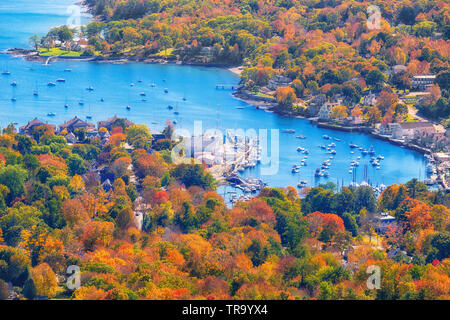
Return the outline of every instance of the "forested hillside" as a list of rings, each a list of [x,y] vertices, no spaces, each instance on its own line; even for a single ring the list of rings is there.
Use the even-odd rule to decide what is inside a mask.
[[[88,138],[84,129],[74,130],[79,142],[73,145],[66,143],[64,130],[56,135],[50,126],[44,124],[34,127],[28,135],[17,134],[13,125],[6,128],[0,138],[0,298],[14,297],[19,299],[41,297],[83,299],[449,299],[450,279],[449,271],[450,225],[449,195],[439,191],[431,191],[421,182],[413,180],[404,185],[391,185],[378,197],[370,186],[337,189],[332,183],[304,190],[304,199],[300,199],[296,188],[273,189],[265,188],[252,200],[238,203],[231,209],[226,206],[222,197],[215,192],[215,183],[201,164],[171,164],[170,151],[174,143],[169,139],[154,140],[146,126],[128,125],[119,118],[110,129],[99,128],[99,136]],[[372,265],[380,267],[382,279],[380,290],[368,290],[366,268]],[[375,219],[376,212],[387,212],[396,218],[397,223],[380,232]],[[78,266],[81,270],[81,287],[75,290],[66,284],[69,266]]]

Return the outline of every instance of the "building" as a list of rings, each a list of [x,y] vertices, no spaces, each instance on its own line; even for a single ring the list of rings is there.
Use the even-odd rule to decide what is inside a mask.
[[[19,133],[25,135],[31,135],[34,128],[43,125],[48,125],[54,132],[56,128],[56,126],[54,125],[52,125],[39,120],[38,118],[34,118],[31,122],[30,120],[26,125],[20,127],[19,129]]]
[[[377,97],[374,93],[370,92],[369,94],[363,97],[363,104],[367,106],[376,106],[377,102]]]
[[[311,99],[308,102],[308,113],[311,115],[316,116],[320,110],[323,105],[327,102],[326,96],[324,94],[320,94],[320,95],[315,96]]]
[[[289,86],[289,84],[293,81],[289,78],[281,75],[276,75],[275,77],[269,80],[267,87],[268,88],[271,90],[275,90],[279,87],[284,87]]]
[[[425,90],[432,86],[435,80],[436,76],[434,75],[419,75],[418,76],[414,76],[411,80],[412,86],[414,89],[423,90]]]
[[[434,124],[430,122],[403,122],[405,123],[400,123],[401,129],[402,130],[401,135],[406,138],[411,139],[415,138],[416,137],[427,135],[432,135],[436,133],[436,129]]]
[[[95,125],[91,123],[84,121],[76,116],[74,118],[58,126],[60,131],[66,130],[68,132],[74,132],[76,129],[83,128],[87,130],[91,129],[95,129]]]
[[[339,105],[342,105],[342,99],[338,98],[326,102],[323,104],[318,113],[318,118],[321,120],[330,120],[331,118],[330,113],[331,115],[331,108],[335,107]]]
[[[398,123],[381,123],[379,127],[378,128],[378,133],[382,135],[390,136],[394,137],[400,135],[402,130],[401,125]]]
[[[393,74],[396,74],[402,71],[406,71],[407,69],[408,68],[404,65],[394,65],[391,70],[392,75]]]
[[[110,131],[112,129],[112,125],[118,120],[124,120],[126,127],[128,127],[134,124],[134,123],[125,118],[120,118],[115,115],[115,116],[104,121],[99,121],[97,124],[97,125],[99,129],[102,127],[103,127]]]
[[[78,140],[76,136],[71,132],[66,135],[65,136],[66,141],[71,144],[75,144]]]
[[[387,213],[382,213],[375,217],[375,231],[378,233],[384,233],[390,228],[395,228],[396,224],[396,218],[392,216]]]

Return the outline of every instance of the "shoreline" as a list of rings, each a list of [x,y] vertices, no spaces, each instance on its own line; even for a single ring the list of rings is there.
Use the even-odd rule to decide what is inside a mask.
[[[385,136],[374,133],[372,128],[364,126],[352,127],[346,127],[336,124],[331,125],[317,120],[313,117],[308,118],[304,116],[281,112],[276,109],[276,104],[275,99],[271,99],[263,97],[252,96],[238,88],[237,91],[233,92],[233,97],[266,112],[274,113],[280,116],[302,119],[306,120],[320,128],[348,132],[357,132],[365,134],[377,139],[424,154],[432,154],[431,150],[418,146],[410,144]],[[242,66],[231,66],[214,64],[196,63],[187,63],[180,60],[172,60],[161,58],[133,59],[121,57],[106,57],[98,56],[76,57],[52,56],[41,56],[38,51],[20,48],[10,48],[0,54],[7,54],[15,56],[19,56],[30,62],[46,62],[49,58],[55,61],[62,60],[81,61],[92,62],[118,64],[137,63],[158,64],[163,65],[168,64],[172,64],[184,66],[193,66],[225,69],[238,76],[242,73]]]

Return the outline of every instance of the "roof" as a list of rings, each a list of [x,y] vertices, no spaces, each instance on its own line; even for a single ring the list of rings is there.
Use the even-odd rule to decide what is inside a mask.
[[[434,75],[416,75],[418,76],[413,76],[413,79],[434,79],[437,77]]]
[[[99,128],[102,127],[107,127],[113,124],[116,120],[121,119],[125,120],[126,125],[128,126],[133,125],[133,122],[125,118],[121,118],[116,115],[114,115],[114,116],[108,119],[103,121],[99,121],[97,124]]]
[[[80,126],[96,127],[94,125],[94,124],[86,122],[76,116],[74,118],[68,121],[63,123],[64,124],[59,125],[60,129],[63,129],[71,127],[77,124]]]
[[[400,124],[403,130],[404,129],[408,129],[425,128],[433,128],[434,130],[434,124],[430,122],[404,122]]]
[[[52,125],[44,122],[40,120],[36,117],[31,121],[30,121],[25,125],[20,127],[19,129],[22,130],[29,130],[36,126],[45,125],[47,125],[53,128],[55,128],[55,125]]]

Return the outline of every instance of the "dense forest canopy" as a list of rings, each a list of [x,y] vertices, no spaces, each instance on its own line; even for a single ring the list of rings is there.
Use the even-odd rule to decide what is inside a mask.
[[[47,124],[37,125],[26,134],[17,134],[12,124],[0,136],[0,294],[2,299],[8,297],[6,282],[14,288],[14,297],[32,299],[38,296],[85,299],[449,299],[450,281],[449,267],[450,225],[449,195],[439,191],[431,191],[422,183],[414,179],[404,185],[390,185],[379,195],[369,186],[336,189],[336,185],[329,183],[302,190],[302,199],[295,188],[263,188],[257,197],[229,208],[215,190],[217,186],[203,165],[192,163],[171,163],[170,151],[177,142],[165,137],[156,141],[146,126],[128,125],[118,118],[109,130],[101,126],[96,136],[86,134],[85,129],[77,129],[72,133],[78,137],[77,144],[68,144],[64,138],[68,133],[66,129],[57,133]],[[372,220],[377,212],[387,212],[396,218],[398,225],[381,234]],[[371,265],[379,265],[383,276],[380,290],[368,290],[366,268]],[[66,285],[69,266],[78,266],[81,270],[81,287],[74,290]]]
[[[419,1],[415,0],[397,1],[301,1],[283,0],[279,1],[257,0],[236,1],[190,0],[179,1],[139,0],[116,1],[98,0],[84,1],[97,19],[81,29],[81,36],[87,37],[89,46],[85,54],[100,53],[109,57],[122,56],[144,59],[154,57],[176,58],[189,63],[205,63],[219,65],[244,65],[241,80],[245,88],[256,93],[278,74],[295,81],[275,94],[281,111],[305,113],[304,107],[296,104],[296,99],[307,99],[324,93],[328,98],[339,95],[344,98],[343,105],[349,108],[342,114],[363,116],[369,124],[407,120],[404,104],[397,103],[399,92],[411,89],[411,76],[432,74],[441,76],[436,81],[430,96],[416,105],[422,114],[431,119],[448,121],[450,116],[449,95],[449,63],[450,7],[447,1]],[[363,106],[352,112],[354,108],[370,90],[375,92],[383,90],[392,102],[371,106]],[[50,38],[66,41],[71,32],[66,27],[52,29],[42,42],[48,47]],[[404,66],[401,72],[392,74],[393,66]]]

